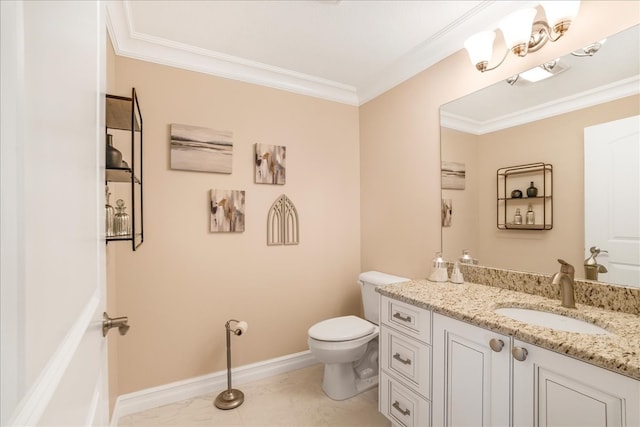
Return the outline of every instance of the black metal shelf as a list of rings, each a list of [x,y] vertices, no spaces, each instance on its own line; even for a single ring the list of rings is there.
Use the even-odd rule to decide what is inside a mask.
[[[503,230],[551,230],[553,226],[553,168],[551,164],[539,162],[501,168],[497,170],[497,228]],[[522,184],[525,178],[529,179],[537,177],[541,180],[541,194],[531,197],[509,197],[510,192],[516,189],[514,182]],[[528,224],[515,224],[507,220],[512,217],[516,207],[526,206],[531,203],[538,212],[537,217],[542,219],[542,223]],[[516,179],[520,175],[520,180]]]
[[[128,167],[118,168],[105,168],[105,184],[111,183],[130,184],[129,198],[131,230],[131,234],[124,236],[106,236],[106,242],[113,241],[131,241],[133,252],[143,243],[144,238],[143,223],[143,175],[142,171],[143,143],[143,121],[137,96],[136,89],[132,88],[131,97],[126,97],[107,94],[105,109],[105,131],[108,135],[109,130],[118,130],[130,133],[129,158]]]

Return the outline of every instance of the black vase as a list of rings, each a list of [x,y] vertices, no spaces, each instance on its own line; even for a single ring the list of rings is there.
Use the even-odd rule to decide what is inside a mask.
[[[511,197],[514,198],[522,198],[522,192],[520,190],[516,189],[511,192]]]
[[[119,168],[123,167],[122,153],[113,146],[112,134],[107,134],[106,157],[106,168]]]
[[[538,189],[535,187],[533,182],[530,182],[530,186],[531,187],[527,188],[527,196],[530,197],[536,197],[538,193]]]

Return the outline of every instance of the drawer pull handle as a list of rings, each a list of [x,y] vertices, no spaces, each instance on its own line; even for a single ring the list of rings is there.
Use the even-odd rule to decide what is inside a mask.
[[[392,406],[403,415],[406,416],[410,415],[411,413],[409,409],[403,409],[400,407],[400,403],[397,401],[395,401]]]
[[[393,356],[393,358],[406,365],[410,365],[411,363],[411,359],[403,359],[399,353],[395,353]]]
[[[495,352],[501,352],[504,346],[504,342],[502,340],[494,338],[492,338],[489,342],[490,348]]]
[[[412,319],[410,315],[409,317],[408,314],[405,318],[401,313],[398,312],[393,313],[393,317],[402,321],[407,322],[411,322]]]
[[[519,361],[525,361],[528,355],[528,351],[524,348],[520,347],[514,347],[512,350],[512,355],[515,359]]]

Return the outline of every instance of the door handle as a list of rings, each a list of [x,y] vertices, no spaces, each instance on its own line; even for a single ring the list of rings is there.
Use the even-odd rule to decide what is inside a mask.
[[[124,317],[110,318],[106,312],[103,312],[103,318],[102,329],[103,337],[107,337],[106,336],[108,332],[111,328],[118,328],[119,333],[124,336],[128,331],[130,327],[128,324],[128,317]]]

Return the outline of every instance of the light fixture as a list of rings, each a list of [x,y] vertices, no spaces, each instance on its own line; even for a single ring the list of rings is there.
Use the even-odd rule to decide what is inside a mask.
[[[571,52],[571,55],[581,57],[588,56],[592,56],[600,50],[600,49],[605,43],[607,39],[606,38],[596,42],[592,43],[586,46],[581,49]]]
[[[547,20],[533,21],[537,13],[535,8],[523,9],[510,14],[500,21],[499,26],[504,38],[507,49],[503,57],[497,65],[489,67],[489,62],[492,57],[495,31],[487,31],[479,33],[467,39],[464,46],[468,53],[471,61],[479,71],[483,72],[495,69],[503,63],[510,51],[516,55],[522,57],[541,48],[548,41],[555,42],[566,33],[577,14],[580,4],[580,0],[570,0],[568,1],[542,1],[541,5],[545,13]]]
[[[569,69],[569,65],[565,63],[561,63],[559,58],[552,60],[533,68],[505,79],[507,83],[512,86],[519,81],[524,84],[535,83],[554,76]]]

